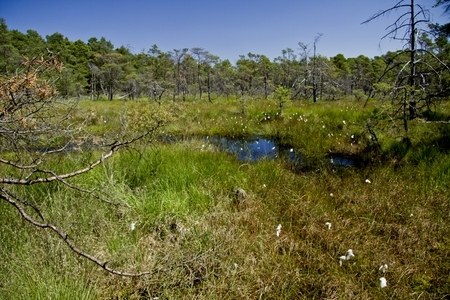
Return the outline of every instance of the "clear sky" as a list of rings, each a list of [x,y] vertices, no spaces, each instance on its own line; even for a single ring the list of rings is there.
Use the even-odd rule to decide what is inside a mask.
[[[16,29],[24,33],[29,29],[35,30],[43,37],[59,32],[72,41],[80,39],[85,42],[92,37],[104,37],[113,43],[114,47],[127,46],[133,53],[146,52],[154,43],[163,51],[170,51],[174,49],[200,47],[223,59],[228,59],[233,63],[242,55],[250,53],[267,55],[271,60],[281,55],[283,49],[290,48],[300,54],[299,42],[310,45],[319,32],[323,34],[317,45],[317,53],[329,57],[342,53],[346,58],[355,57],[361,54],[371,57],[400,49],[400,45],[387,39],[380,41],[386,29],[400,13],[394,13],[363,25],[361,23],[382,10],[391,7],[400,0],[210,0],[40,0],[0,0],[0,16],[5,19],[9,29]],[[432,8],[436,0],[415,0],[429,10],[431,22],[443,24],[450,21],[450,16],[442,16],[443,8]]]

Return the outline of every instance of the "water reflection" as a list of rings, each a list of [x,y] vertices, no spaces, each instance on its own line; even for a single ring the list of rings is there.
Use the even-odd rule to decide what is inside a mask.
[[[330,163],[335,166],[355,166],[356,163],[354,159],[340,156],[334,155],[332,155],[330,159]]]
[[[211,139],[208,141],[220,149],[220,150],[225,151],[237,156],[238,160],[243,161],[257,161],[263,159],[274,159],[278,157],[278,150],[273,140],[262,139],[258,138],[250,140],[241,140],[231,139],[223,137],[216,137]]]
[[[217,137],[209,138],[209,137],[205,139],[210,143],[217,147],[222,151],[225,151],[236,156],[239,161],[246,162],[254,162],[263,159],[274,159],[280,157],[296,169],[299,170],[305,166],[305,158],[301,153],[296,151],[293,147],[285,145],[278,145],[274,140],[261,138],[245,139],[235,139],[223,137]],[[333,166],[340,167],[350,167],[356,165],[355,160],[352,158],[341,156],[337,154],[333,154],[330,158],[330,162]]]
[[[324,157],[319,161],[313,161],[304,156],[301,152],[296,150],[294,147],[284,144],[278,144],[275,140],[258,137],[241,139],[226,137],[208,137],[203,138],[203,141],[212,145],[222,151],[232,154],[241,162],[255,162],[264,159],[272,159],[281,158],[295,170],[300,170],[306,167],[314,165],[318,163],[322,164],[324,162],[328,159],[331,165],[337,167],[351,167],[356,166],[356,162],[354,158],[336,153]],[[166,136],[163,141],[171,143],[179,141],[180,137]]]

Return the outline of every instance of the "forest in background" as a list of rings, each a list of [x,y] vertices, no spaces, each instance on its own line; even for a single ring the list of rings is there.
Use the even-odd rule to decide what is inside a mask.
[[[172,51],[163,51],[155,44],[146,51],[134,54],[125,46],[116,47],[104,37],[98,38],[92,37],[86,43],[80,40],[74,41],[57,32],[44,38],[37,32],[31,29],[25,33],[9,29],[5,19],[0,19],[0,74],[7,76],[13,74],[20,65],[24,57],[37,58],[50,54],[56,56],[65,66],[56,83],[59,94],[64,97],[103,99],[123,98],[127,99],[146,98],[159,101],[165,98],[176,100],[206,100],[213,101],[214,97],[246,96],[254,98],[268,98],[279,85],[291,90],[291,99],[313,99],[336,100],[351,96],[357,99],[365,99],[376,95],[382,99],[395,93],[399,75],[408,63],[410,56],[407,43],[404,50],[369,58],[363,54],[354,58],[347,58],[341,53],[329,58],[320,55],[320,35],[316,36],[313,43],[306,45],[299,41],[297,49],[287,48],[280,51],[281,55],[271,61],[265,54],[248,53],[239,57],[233,65],[228,59],[222,59],[202,47],[173,49]],[[417,37],[416,61],[423,62],[416,66],[417,77],[427,93],[423,96],[425,105],[429,105],[434,99],[447,97],[449,93],[448,84],[450,78],[446,69],[450,61],[450,46],[445,26],[429,23],[427,30],[421,30]]]

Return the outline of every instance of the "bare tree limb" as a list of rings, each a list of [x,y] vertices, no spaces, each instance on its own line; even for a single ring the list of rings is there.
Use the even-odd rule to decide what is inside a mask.
[[[41,223],[37,221],[27,214],[22,206],[11,197],[10,197],[8,192],[2,188],[0,188],[1,193],[0,198],[1,198],[16,208],[22,217],[27,221],[33,225],[40,228],[45,229],[49,229],[58,235],[69,247],[72,251],[96,264],[108,272],[115,275],[131,277],[137,277],[154,273],[153,272],[147,271],[148,272],[132,273],[115,270],[107,265],[107,261],[102,262],[97,258],[83,251],[76,246],[71,240],[68,235],[64,231],[52,224],[48,223]]]
[[[39,162],[35,164],[31,165],[23,166],[25,165],[19,165],[11,161],[0,158],[0,163],[7,165],[9,165],[15,168],[20,169],[35,169],[40,164]]]
[[[66,243],[72,251],[98,265],[108,272],[116,275],[133,277],[152,274],[153,272],[132,273],[115,270],[99,259],[85,252],[74,243],[63,229],[47,221],[38,206],[21,198],[15,189],[37,184],[44,184],[54,182],[62,184],[72,190],[88,194],[95,198],[113,205],[127,205],[112,202],[99,196],[93,191],[85,189],[72,183],[69,179],[87,173],[102,164],[120,150],[148,137],[164,125],[164,118],[150,119],[142,127],[153,124],[142,133],[136,133],[130,138],[116,141],[106,146],[106,150],[90,162],[86,163],[79,168],[61,174],[47,166],[46,162],[52,163],[49,156],[67,151],[74,143],[79,144],[85,142],[86,138],[77,139],[77,134],[81,133],[89,118],[83,118],[78,126],[78,119],[72,115],[74,107],[68,102],[61,103],[57,99],[54,83],[42,76],[45,71],[61,71],[62,65],[55,57],[49,59],[40,58],[24,59],[21,69],[17,70],[16,74],[8,78],[0,78],[0,141],[4,157],[0,158],[1,173],[0,178],[0,200],[4,200],[15,208],[23,219],[36,227],[50,230]],[[7,189],[12,185],[14,189]],[[11,159],[10,154],[15,156]]]
[[[55,175],[47,177],[42,177],[34,179],[27,179],[5,178],[0,178],[0,183],[8,184],[23,185],[30,185],[34,184],[47,182],[58,181],[77,176],[88,172],[105,161],[105,160],[109,158],[120,149],[129,145],[137,141],[142,139],[151,134],[156,130],[162,125],[162,121],[158,121],[155,127],[151,130],[139,136],[133,138],[129,140],[122,142],[117,141],[110,145],[110,151],[102,154],[101,158],[95,161],[88,166],[84,168],[71,172],[65,174]],[[51,172],[42,170],[41,172],[45,172],[49,173]]]
[[[43,172],[52,174],[53,176],[58,178],[58,181],[62,183],[72,189],[84,193],[88,194],[97,199],[103,202],[105,202],[112,205],[130,207],[128,204],[124,203],[118,203],[110,201],[99,196],[92,191],[88,190],[82,188],[69,183],[65,180],[60,178],[59,177],[54,171],[50,170],[45,170],[47,171],[41,171]]]
[[[400,1],[392,7],[381,11],[375,14],[371,17],[365,21],[360,24],[365,24],[370,22],[393,11],[399,9],[397,8],[405,7],[409,6],[405,4],[400,4],[405,0],[402,0]]]

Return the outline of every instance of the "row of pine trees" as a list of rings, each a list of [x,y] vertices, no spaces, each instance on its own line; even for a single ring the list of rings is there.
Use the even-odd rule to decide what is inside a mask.
[[[383,55],[370,58],[363,54],[354,58],[347,58],[341,53],[329,58],[316,53],[300,42],[295,49],[289,48],[281,50],[279,56],[272,60],[263,54],[250,53],[237,57],[234,63],[219,57],[201,47],[174,49],[170,51],[163,51],[155,45],[138,53],[133,53],[125,46],[116,47],[104,37],[99,38],[93,37],[86,42],[80,40],[72,41],[60,33],[55,33],[44,38],[37,32],[30,29],[25,33],[9,29],[5,20],[0,18],[0,76],[9,76],[15,72],[24,57],[37,58],[50,55],[58,58],[65,66],[56,84],[59,94],[65,97],[89,98],[94,100],[119,98],[128,99],[146,98],[156,101],[171,99],[178,101],[193,100],[213,101],[217,97],[238,97],[269,98],[279,85],[290,90],[292,99],[309,99],[338,100],[348,96],[363,99],[375,96],[383,99],[393,94],[399,81],[398,75],[410,59],[407,52],[388,52]],[[444,88],[450,80],[448,73],[439,72],[450,64],[450,46],[446,33],[436,25],[430,25],[430,30],[418,37],[417,45],[424,51],[417,52],[417,59],[425,62],[422,69],[416,70],[428,92],[427,96],[440,97],[448,95],[448,89]],[[317,47],[320,54],[320,42]]]

